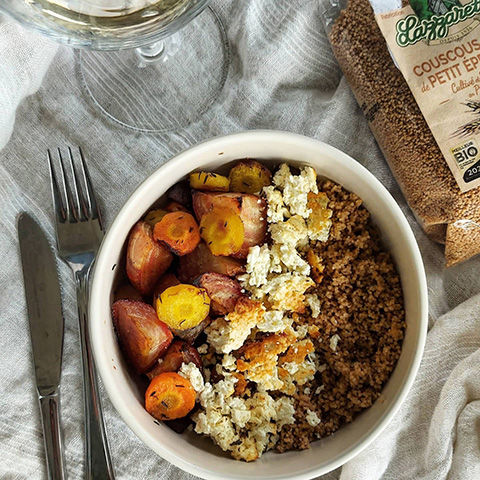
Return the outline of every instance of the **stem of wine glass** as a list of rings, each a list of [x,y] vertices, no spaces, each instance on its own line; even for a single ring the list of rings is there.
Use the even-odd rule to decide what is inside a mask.
[[[149,45],[137,48],[135,51],[140,61],[140,67],[144,67],[150,64],[160,62],[166,62],[169,58],[175,54],[179,47],[181,42],[181,33],[177,32],[168,37]]]
[[[163,40],[162,40],[146,46],[137,48],[136,52],[141,61],[145,63],[150,63],[159,61],[165,52],[165,44]]]

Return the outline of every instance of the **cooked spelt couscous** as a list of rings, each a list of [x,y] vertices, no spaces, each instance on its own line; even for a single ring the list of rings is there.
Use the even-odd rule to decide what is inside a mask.
[[[386,252],[372,223],[368,211],[363,207],[361,199],[331,181],[321,184],[321,190],[327,194],[332,212],[332,224],[327,242],[317,242],[312,248],[323,261],[324,269],[322,282],[313,288],[320,301],[320,313],[318,317],[300,316],[297,323],[308,325],[319,363],[326,365],[322,372],[315,375],[315,379],[300,387],[295,397],[295,423],[283,427],[276,447],[279,451],[307,448],[311,441],[331,434],[343,424],[351,421],[357,413],[373,404],[393,370],[399,357],[405,328],[405,319],[400,281],[390,254]],[[313,425],[311,411],[317,415],[321,422]]]

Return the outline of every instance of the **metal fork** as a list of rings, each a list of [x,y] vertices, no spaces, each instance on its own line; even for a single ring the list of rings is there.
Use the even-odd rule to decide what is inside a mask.
[[[57,245],[59,255],[72,269],[76,285],[82,357],[85,413],[86,465],[86,480],[114,479],[114,475],[98,391],[98,382],[89,339],[88,322],[89,276],[98,249],[104,234],[99,210],[82,151],[79,147],[80,160],[76,168],[71,148],[68,147],[69,166],[71,171],[72,188],[69,181],[61,151],[58,149],[61,183],[60,188],[49,149],[47,153],[51,179],[56,225]],[[80,170],[81,180],[78,173]]]

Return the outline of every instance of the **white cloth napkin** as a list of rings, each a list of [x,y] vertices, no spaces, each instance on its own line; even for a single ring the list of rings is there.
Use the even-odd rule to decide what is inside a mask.
[[[226,25],[233,55],[227,82],[219,102],[197,122],[181,132],[149,136],[120,128],[101,117],[89,104],[75,70],[74,51],[62,46],[51,63],[56,47],[5,19],[0,19],[0,147],[4,145],[16,120],[12,137],[0,155],[0,379],[2,403],[0,421],[0,479],[40,479],[46,476],[40,419],[36,396],[15,221],[18,211],[27,210],[39,220],[53,243],[54,239],[49,183],[45,155],[47,148],[81,145],[88,159],[91,174],[102,204],[107,227],[132,190],[150,173],[176,153],[197,142],[224,133],[259,128],[289,130],[323,140],[348,153],[372,171],[392,193],[407,216],[421,248],[427,272],[430,297],[430,331],[420,372],[401,410],[376,441],[345,466],[323,477],[328,480],[413,480],[471,480],[480,478],[480,293],[479,259],[444,272],[442,250],[425,236],[409,210],[334,59],[320,19],[320,6],[318,0],[215,0],[213,4]],[[70,271],[62,264],[58,264],[62,281],[66,324],[62,388],[62,416],[68,474],[71,479],[84,479],[83,413],[80,358],[75,300]],[[102,397],[114,463],[118,479],[158,478],[188,480],[193,478],[155,455],[125,426],[102,389]],[[49,69],[38,92],[34,94],[51,62]]]
[[[38,34],[28,34],[17,24],[0,17],[0,150],[5,146],[13,130],[16,109],[25,97],[36,92],[40,86],[47,70],[58,49],[58,45]]]

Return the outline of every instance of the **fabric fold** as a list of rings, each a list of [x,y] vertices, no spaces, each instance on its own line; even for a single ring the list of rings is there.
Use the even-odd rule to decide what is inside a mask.
[[[0,143],[0,150],[6,145],[12,133],[15,121],[15,116],[17,108],[24,98],[36,92],[39,88],[50,65],[58,49],[58,45],[44,36],[27,30],[6,16],[0,16]]]

